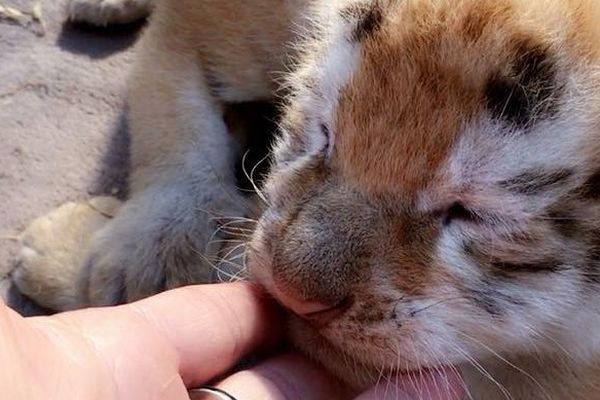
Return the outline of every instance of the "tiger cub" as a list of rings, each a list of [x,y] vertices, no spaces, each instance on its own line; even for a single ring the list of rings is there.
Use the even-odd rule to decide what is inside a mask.
[[[261,193],[262,211],[247,241],[245,255],[249,275],[291,311],[290,331],[296,346],[356,387],[369,386],[382,374],[451,365],[462,368],[468,395],[475,399],[600,399],[598,355],[600,340],[600,3],[594,0],[163,0],[159,2],[115,0],[71,0],[71,17],[95,23],[126,22],[154,10],[139,47],[128,90],[133,166],[131,197],[89,236],[89,245],[76,249],[82,261],[44,269],[44,258],[61,239],[61,231],[29,231],[15,280],[22,291],[48,306],[62,309],[135,300],[169,288],[213,279],[208,259],[221,251],[227,217],[249,215],[251,205],[236,189],[233,169],[238,147],[222,119],[223,106],[232,103],[279,98],[283,105],[280,134],[273,151],[271,171]],[[61,281],[61,268],[76,272]],[[39,285],[52,285],[45,299]],[[58,213],[53,221],[71,217]]]

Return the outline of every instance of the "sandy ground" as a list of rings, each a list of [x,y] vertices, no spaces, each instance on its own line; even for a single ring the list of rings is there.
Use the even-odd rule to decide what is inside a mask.
[[[9,276],[17,246],[10,238],[22,230],[28,221],[67,201],[82,199],[100,193],[124,194],[128,162],[127,155],[128,136],[124,116],[123,94],[126,75],[133,53],[133,46],[139,34],[140,26],[131,26],[107,31],[64,24],[63,0],[0,0],[0,6],[8,6],[29,13],[37,2],[41,8],[41,23],[31,16],[25,15],[18,21],[0,17],[0,202],[0,291],[14,307],[27,314],[39,312],[33,305],[11,290]]]

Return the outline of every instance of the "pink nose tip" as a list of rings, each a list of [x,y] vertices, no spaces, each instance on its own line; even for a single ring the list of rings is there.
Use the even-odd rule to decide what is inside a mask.
[[[346,300],[333,304],[326,304],[314,301],[305,301],[299,300],[281,291],[277,290],[277,297],[283,305],[305,320],[318,327],[326,325],[344,313],[351,305],[350,301]]]

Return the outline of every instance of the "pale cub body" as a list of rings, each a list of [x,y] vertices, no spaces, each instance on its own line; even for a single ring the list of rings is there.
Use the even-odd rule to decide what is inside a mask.
[[[219,217],[248,215],[250,204],[236,191],[233,167],[238,149],[222,118],[224,103],[272,99],[282,90],[288,96],[273,171],[266,187],[268,206],[250,245],[250,267],[254,278],[291,310],[307,318],[307,304],[322,304],[345,309],[325,326],[294,319],[292,332],[298,346],[348,381],[359,386],[371,383],[378,372],[451,362],[463,365],[468,390],[474,399],[600,399],[598,349],[600,321],[596,231],[600,229],[595,175],[600,166],[598,65],[600,49],[599,10],[593,1],[486,1],[466,0],[414,1],[297,0],[277,1],[164,0],[158,3],[141,43],[129,87],[133,172],[130,198],[111,221],[96,222],[91,244],[77,249],[85,260],[62,279],[58,265],[46,265],[37,250],[51,248],[58,235],[32,229],[43,244],[26,244],[15,280],[22,291],[47,306],[62,309],[135,300],[167,288],[215,279],[207,261],[222,248],[213,238]],[[152,2],[73,1],[69,9],[73,18],[95,23],[128,22],[150,11]],[[74,274],[82,290],[72,291]]]

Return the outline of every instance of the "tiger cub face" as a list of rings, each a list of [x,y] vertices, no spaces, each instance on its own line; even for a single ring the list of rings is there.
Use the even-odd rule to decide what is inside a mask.
[[[381,371],[405,370],[488,357],[490,352],[521,353],[551,351],[558,344],[580,349],[582,356],[595,344],[577,338],[583,320],[592,325],[599,319],[591,305],[600,290],[600,6],[596,0],[376,0],[317,2],[318,33],[313,34],[290,81],[291,90],[272,171],[265,188],[268,205],[251,242],[249,266],[256,280],[292,311],[291,332],[299,347],[359,387],[377,378]]]

